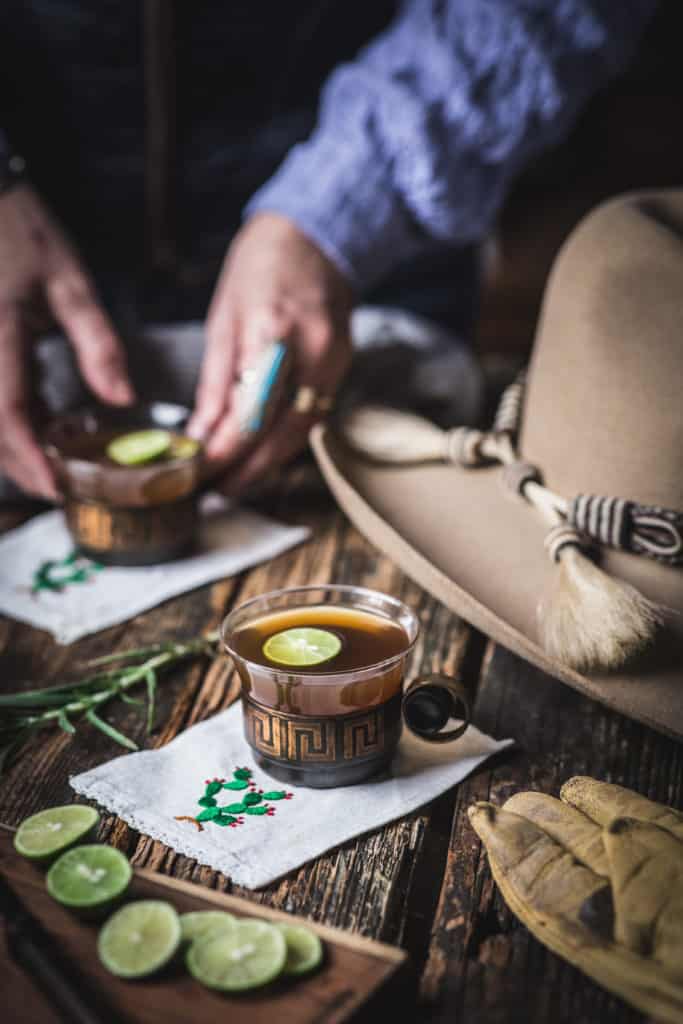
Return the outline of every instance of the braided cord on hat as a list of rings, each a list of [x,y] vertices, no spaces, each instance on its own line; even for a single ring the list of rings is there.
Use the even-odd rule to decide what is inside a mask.
[[[683,563],[683,514],[636,504],[623,499],[580,496],[570,502],[544,485],[540,468],[524,461],[519,454],[517,437],[521,423],[525,379],[521,374],[503,394],[491,431],[484,431],[461,427],[446,431],[414,415],[374,408],[358,411],[347,425],[344,436],[352,448],[380,462],[397,465],[448,461],[469,469],[497,463],[504,467],[500,476],[507,490],[530,504],[548,528],[544,546],[555,566],[545,585],[545,594],[537,608],[540,638],[547,652],[560,662],[580,670],[591,666],[612,670],[650,643],[663,617],[663,611],[631,585],[601,568],[592,558],[595,542],[619,547],[673,564]]]
[[[590,542],[578,531],[565,523],[559,523],[548,531],[544,540],[544,546],[552,562],[558,562],[562,550],[567,547],[572,547],[587,551],[590,547]]]
[[[470,466],[493,460],[503,464],[502,482],[506,488],[531,503],[551,527],[544,544],[551,560],[557,563],[564,548],[571,547],[588,553],[596,543],[648,557],[669,565],[683,565],[683,514],[658,507],[641,505],[623,498],[580,495],[568,502],[544,486],[540,468],[520,458],[514,442],[519,428],[524,393],[525,375],[523,371],[503,394],[495,417],[493,430],[484,434],[463,428],[459,430],[459,465]]]
[[[516,436],[520,427],[526,379],[526,370],[522,370],[513,382],[504,390],[495,415],[493,426],[493,433],[507,433]]]

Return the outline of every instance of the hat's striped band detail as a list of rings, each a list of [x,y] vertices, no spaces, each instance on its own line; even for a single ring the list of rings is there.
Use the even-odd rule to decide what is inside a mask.
[[[646,506],[621,498],[590,495],[579,495],[568,504],[567,522],[580,532],[601,544],[636,554],[647,556],[669,565],[683,565],[683,513],[656,506]]]

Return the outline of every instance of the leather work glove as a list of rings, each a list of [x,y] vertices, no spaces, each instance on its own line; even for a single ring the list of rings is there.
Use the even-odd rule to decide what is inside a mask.
[[[580,776],[565,782],[559,800],[538,792],[518,792],[500,808],[482,801],[469,808],[469,819],[485,845],[493,875],[508,906],[537,939],[610,990],[652,1017],[677,1024],[683,1021],[683,814],[621,787]]]

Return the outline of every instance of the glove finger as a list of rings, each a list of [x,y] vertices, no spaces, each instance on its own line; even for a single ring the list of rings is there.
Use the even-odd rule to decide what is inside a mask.
[[[610,891],[604,880],[578,863],[539,827],[521,816],[486,803],[478,803],[468,809],[470,821],[485,845],[494,878],[511,910],[541,942],[602,984],[646,1013],[671,1024],[680,1024],[683,1019],[683,986],[656,962],[644,959],[598,935],[582,923],[582,909],[601,893]]]
[[[605,877],[609,877],[609,866],[603,845],[602,828],[579,810],[546,794],[530,791],[516,793],[505,802],[504,810],[517,814],[533,822],[575,857],[579,861],[598,875]]]
[[[508,886],[525,908],[528,917],[541,920],[548,915],[566,919],[566,929],[578,932],[577,941],[587,941],[587,930],[580,921],[581,907],[600,890],[608,888],[605,880],[575,860],[573,856],[534,822],[519,815],[487,803],[478,803],[468,809],[470,822],[482,840],[490,857],[494,859]]]
[[[683,814],[663,804],[657,803],[623,787],[599,781],[588,777],[578,776],[570,779],[564,784],[560,792],[560,799],[581,811],[594,821],[603,826],[608,826],[615,818],[626,817],[653,823],[664,829],[683,841]]]
[[[615,914],[615,940],[634,952],[644,956],[653,956],[677,976],[683,978],[683,844],[662,828],[633,819],[623,818],[614,821],[604,832],[605,851],[609,861]]]

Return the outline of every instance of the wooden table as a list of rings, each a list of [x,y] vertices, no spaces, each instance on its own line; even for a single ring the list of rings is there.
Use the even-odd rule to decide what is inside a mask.
[[[532,788],[557,795],[561,782],[573,774],[587,774],[635,788],[644,795],[683,807],[683,747],[583,697],[481,637],[417,586],[357,534],[305,468],[294,472],[268,509],[285,520],[309,523],[315,530],[310,542],[241,576],[201,588],[70,647],[59,647],[43,632],[0,618],[0,686],[7,689],[22,679],[44,684],[75,671],[79,662],[106,652],[145,645],[161,638],[187,637],[215,627],[235,603],[276,587],[313,582],[352,582],[398,595],[418,610],[424,631],[411,670],[460,672],[474,697],[474,723],[497,738],[514,736],[518,749],[499,756],[454,789],[408,817],[348,843],[260,892],[240,890],[223,877],[136,833],[115,817],[104,817],[99,836],[130,854],[135,864],[239,894],[249,899],[404,947],[411,955],[416,975],[416,1003],[396,1013],[396,1021],[493,1024],[548,1022],[635,1024],[643,1018],[538,944],[507,910],[494,886],[480,842],[468,824],[466,810],[475,799],[501,802],[518,789]],[[57,730],[33,741],[0,783],[0,820],[12,825],[41,808],[71,801],[68,776],[120,754],[120,749],[87,725],[73,739]],[[210,667],[196,662],[174,672],[160,684],[158,727],[148,739],[136,709],[121,703],[108,705],[108,718],[143,746],[160,747],[183,729],[214,714],[237,698],[238,686],[234,671],[222,660]]]

